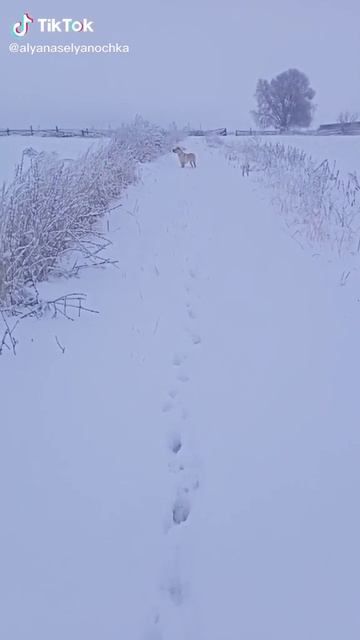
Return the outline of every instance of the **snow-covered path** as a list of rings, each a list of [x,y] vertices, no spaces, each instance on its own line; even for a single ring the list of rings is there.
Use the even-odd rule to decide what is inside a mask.
[[[360,521],[357,506],[359,479],[359,443],[357,400],[360,310],[344,288],[340,288],[326,269],[289,238],[265,198],[239,171],[228,166],[218,150],[206,148],[202,141],[189,142],[199,155],[197,170],[180,170],[171,154],[144,168],[143,183],[129,190],[124,207],[111,220],[112,254],[119,259],[119,270],[88,271],[75,283],[51,283],[52,291],[89,290],[89,304],[102,312],[74,323],[58,320],[30,321],[20,329],[18,357],[0,359],[1,416],[0,477],[2,507],[0,601],[0,635],[8,640],[118,639],[135,640],[318,640],[359,639]],[[67,348],[62,355],[54,337]]]

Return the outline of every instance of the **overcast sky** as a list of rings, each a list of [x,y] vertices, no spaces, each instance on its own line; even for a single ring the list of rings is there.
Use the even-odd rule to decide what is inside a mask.
[[[269,79],[289,67],[296,67],[308,74],[316,95],[317,110],[315,124],[334,120],[341,109],[360,110],[360,3],[354,0],[223,0],[219,2],[207,0],[64,0],[55,3],[48,0],[31,0],[24,3],[2,0],[1,49],[2,95],[0,105],[0,127],[33,126],[101,126],[120,123],[138,113],[164,124],[174,120],[181,124],[208,127],[228,126],[242,128],[250,125],[256,81],[260,77]],[[16,40],[19,44],[72,43],[106,44],[110,42],[130,45],[130,54],[96,55],[25,55],[8,53],[8,45],[12,40],[11,25],[20,19],[25,10],[34,18],[87,18],[94,21],[94,34],[40,34],[37,25],[32,27],[27,36]]]

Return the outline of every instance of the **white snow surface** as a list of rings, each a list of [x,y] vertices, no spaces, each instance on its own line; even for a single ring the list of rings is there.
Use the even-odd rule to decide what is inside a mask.
[[[21,155],[24,149],[31,147],[38,152],[58,153],[59,158],[74,159],[86,152],[91,145],[95,145],[99,143],[99,139],[95,139],[71,137],[66,138],[31,136],[12,135],[8,136],[0,136],[0,156],[1,160],[0,171],[0,181],[11,181],[14,175],[15,168],[21,160]]]
[[[336,166],[341,172],[345,179],[347,173],[356,171],[359,176],[360,172],[360,137],[355,135],[353,136],[317,135],[271,135],[269,136],[259,136],[263,142],[278,143],[287,146],[295,147],[304,151],[309,155],[321,162],[326,159],[331,163],[336,162]],[[221,139],[225,142],[240,144],[245,141],[249,140],[249,136],[237,136],[231,135]]]
[[[358,278],[338,286],[342,265],[313,257],[290,238],[282,221],[268,202],[269,194],[228,164],[219,150],[206,147],[205,141],[188,139],[185,145],[198,154],[198,169],[181,169],[172,153],[143,168],[143,182],[128,190],[122,207],[110,216],[111,255],[119,260],[118,268],[82,271],[80,279],[47,283],[43,288],[54,296],[73,291],[88,292],[88,305],[101,312],[70,321],[63,319],[28,320],[19,326],[17,356],[6,353],[0,359],[1,418],[0,447],[1,524],[0,637],[9,640],[238,640],[358,640],[360,631],[359,596],[360,557],[358,368],[360,360]],[[66,349],[62,354],[54,336]]]

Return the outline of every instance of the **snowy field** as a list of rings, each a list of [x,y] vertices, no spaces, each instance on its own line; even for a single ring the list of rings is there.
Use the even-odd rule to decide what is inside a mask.
[[[6,181],[10,181],[13,177],[16,166],[21,160],[22,153],[26,148],[31,147],[39,152],[43,151],[52,153],[56,152],[60,157],[73,159],[85,152],[93,144],[97,144],[99,140],[80,138],[61,138],[51,137],[47,138],[35,136],[0,136],[0,182]]]
[[[263,136],[262,140],[274,143],[278,143],[299,148],[315,159],[322,160],[327,159],[331,163],[335,161],[337,166],[343,174],[356,171],[360,175],[360,136],[326,136],[288,135],[275,136]],[[241,144],[241,141],[248,140],[248,137],[236,136],[227,136],[223,141]]]
[[[268,201],[268,193],[227,163],[222,153],[199,139],[186,141],[186,146],[198,154],[198,169],[180,169],[173,153],[143,167],[143,181],[128,190],[122,207],[108,218],[112,246],[108,255],[119,260],[118,268],[84,271],[79,279],[49,283],[53,295],[74,291],[88,292],[88,305],[102,313],[71,322],[64,319],[29,320],[18,327],[18,356],[5,353],[0,360],[1,417],[0,444],[1,529],[0,637],[10,640],[120,640],[358,640],[360,632],[358,599],[360,519],[357,506],[360,475],[358,389],[360,307],[356,302],[360,287],[340,287],[333,271],[293,241]],[[349,167],[356,159],[357,139],[300,138],[314,156],[319,142],[319,159],[339,147],[338,159]]]
[[[296,147],[303,150],[315,159],[323,160],[327,159],[331,162],[335,161],[341,172],[346,173],[355,171],[360,173],[360,137],[354,136],[295,136],[273,136],[263,137],[263,141],[275,142]],[[61,158],[75,158],[86,151],[91,145],[98,144],[99,140],[76,138],[57,138],[53,137],[45,138],[37,137],[11,136],[7,137],[3,136],[0,140],[0,156],[3,160],[0,165],[0,181],[11,179],[17,163],[20,161],[23,150],[30,146],[38,151],[56,152]],[[232,135],[222,139],[225,143],[240,143],[249,138],[237,137]]]

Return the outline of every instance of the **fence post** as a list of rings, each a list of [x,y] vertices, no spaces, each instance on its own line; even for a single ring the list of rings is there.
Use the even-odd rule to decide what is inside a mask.
[[[33,135],[33,128],[31,124],[30,126],[30,131],[32,137]]]
[[[57,125],[56,127],[56,135],[60,134],[59,133],[59,129]]]

